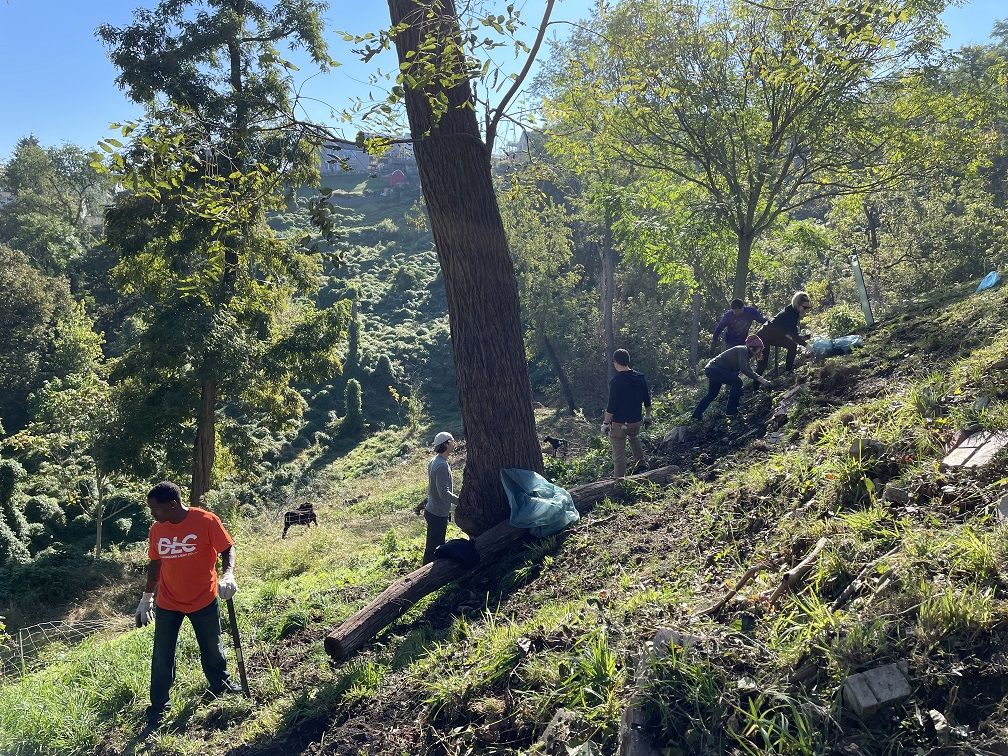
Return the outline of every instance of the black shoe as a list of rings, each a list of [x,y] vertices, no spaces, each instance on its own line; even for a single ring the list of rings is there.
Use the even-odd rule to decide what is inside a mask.
[[[219,697],[230,694],[242,694],[241,686],[230,680],[227,680],[224,684],[218,687],[210,687],[207,692],[210,696]]]

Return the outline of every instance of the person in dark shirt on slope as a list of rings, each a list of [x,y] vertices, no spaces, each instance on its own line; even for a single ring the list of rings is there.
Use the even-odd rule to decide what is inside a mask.
[[[708,362],[705,371],[709,382],[708,393],[700,402],[692,414],[692,419],[696,421],[701,420],[704,412],[719,393],[723,385],[729,385],[729,394],[725,412],[728,417],[732,417],[738,413],[738,405],[742,391],[741,373],[748,375],[756,382],[768,386],[770,382],[754,371],[750,365],[752,359],[758,359],[763,351],[763,343],[757,335],[749,335],[744,345],[731,347]]]
[[[765,347],[776,346],[787,349],[785,365],[785,371],[793,371],[795,358],[799,347],[807,353],[812,352],[799,331],[799,319],[812,308],[809,295],[803,291],[798,291],[793,295],[791,303],[779,312],[757,332]],[[756,372],[761,374],[766,370],[769,359],[769,349],[765,348],[756,368]]]
[[[716,347],[723,331],[725,344],[729,347],[743,345],[749,333],[752,322],[766,323],[767,319],[758,309],[752,306],[746,306],[741,299],[734,299],[731,303],[730,309],[723,314],[714,331],[712,339],[712,349]]]
[[[616,349],[612,359],[616,373],[609,381],[609,397],[600,432],[610,437],[614,467],[614,477],[619,478],[626,474],[626,443],[628,438],[639,468],[645,468],[647,464],[639,438],[641,427],[647,428],[651,422],[651,397],[648,385],[644,376],[630,367],[630,356],[626,349]]]

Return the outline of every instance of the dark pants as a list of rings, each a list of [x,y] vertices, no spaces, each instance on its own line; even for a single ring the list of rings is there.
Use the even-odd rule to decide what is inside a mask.
[[[756,373],[763,375],[769,362],[771,347],[781,347],[786,349],[785,370],[793,371],[798,346],[797,341],[792,337],[773,330],[758,333],[764,344],[762,355],[756,367]]]
[[[729,416],[737,414],[742,388],[742,382],[737,373],[716,366],[704,368],[709,382],[707,395],[700,401],[693,413],[693,418],[700,419],[704,412],[717,396],[723,385],[727,384],[729,388],[728,400],[725,412]]]
[[[218,602],[216,597],[209,605],[195,612],[185,613],[156,607],[154,640],[151,671],[151,717],[158,717],[170,707],[169,693],[175,677],[175,659],[178,636],[184,618],[188,617],[192,625],[199,648],[202,667],[212,692],[219,693],[230,683],[221,636],[221,623]]]
[[[424,516],[427,523],[426,540],[423,561],[423,565],[432,561],[435,550],[440,546],[445,543],[447,527],[450,519],[448,516],[441,516],[435,515],[425,509]]]

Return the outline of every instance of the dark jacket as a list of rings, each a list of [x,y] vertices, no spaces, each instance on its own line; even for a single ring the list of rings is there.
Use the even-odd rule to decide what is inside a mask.
[[[744,373],[755,381],[759,378],[750,365],[751,356],[748,347],[742,345],[731,347],[707,362],[706,368],[714,368],[727,371],[735,374]]]
[[[646,379],[642,374],[634,370],[616,372],[609,382],[609,396],[606,411],[612,414],[614,423],[627,423],[638,422],[642,420],[642,405],[650,410],[651,404],[651,395]]]
[[[806,339],[800,335],[798,327],[800,313],[789,304],[779,312],[758,332],[761,337],[765,334],[770,337],[777,337],[785,341],[792,341],[802,345],[806,344]]]

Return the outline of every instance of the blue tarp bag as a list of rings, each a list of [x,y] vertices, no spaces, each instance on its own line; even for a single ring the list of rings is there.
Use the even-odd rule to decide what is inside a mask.
[[[558,532],[571,523],[581,519],[569,492],[532,471],[516,469],[501,469],[500,478],[508,499],[511,511],[510,524],[515,527],[529,529],[535,538],[543,538]]]
[[[978,293],[994,286],[999,282],[1000,278],[999,274],[995,271],[990,271],[980,282],[975,292]]]
[[[811,347],[815,355],[819,357],[843,355],[848,354],[856,347],[860,346],[862,342],[862,337],[857,334],[833,338],[817,338],[812,341]]]

